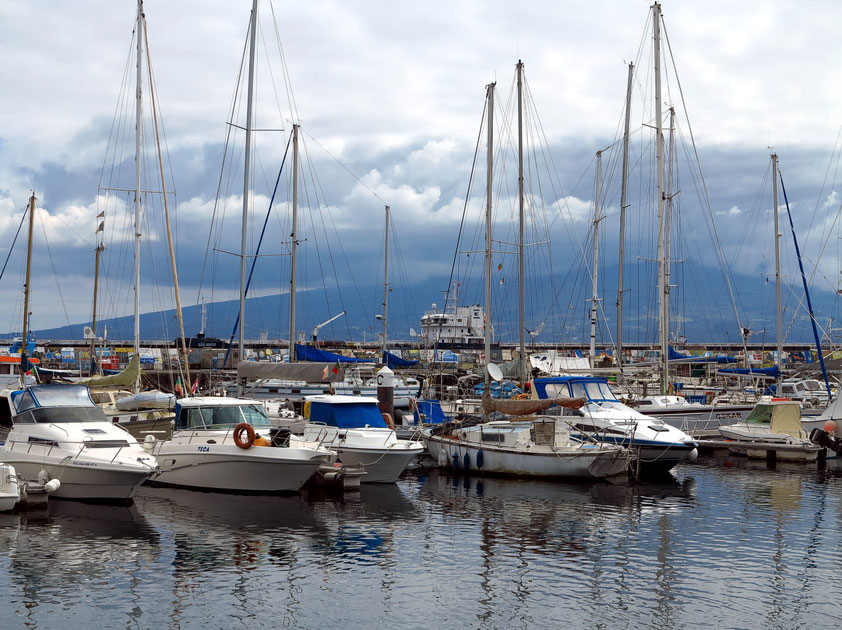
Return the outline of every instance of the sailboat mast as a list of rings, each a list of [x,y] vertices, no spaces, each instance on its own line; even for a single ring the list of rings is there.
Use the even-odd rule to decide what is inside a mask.
[[[596,154],[596,170],[594,204],[593,233],[592,289],[590,321],[590,342],[589,355],[591,363],[591,367],[594,367],[596,352],[595,343],[597,319],[598,289],[598,255],[599,233],[599,224],[602,219],[600,210],[601,204],[600,195],[602,184],[602,155],[603,151],[599,150]]]
[[[776,393],[780,396],[782,378],[781,374],[783,349],[782,336],[781,282],[780,263],[780,242],[781,234],[779,228],[778,195],[777,175],[778,173],[778,157],[774,152],[771,156],[772,167],[774,234],[775,266],[776,312],[776,350],[777,348],[776,364],[778,371]]]
[[[627,200],[630,127],[630,113],[634,68],[634,64],[630,62],[629,67],[626,101],[624,134],[623,139],[623,153],[620,210],[619,243],[618,276],[617,303],[617,323],[616,343],[617,349],[617,363],[622,372],[623,350],[623,324],[624,274],[625,216],[628,205]]]
[[[485,314],[484,337],[484,354],[486,367],[491,361],[491,285],[492,263],[492,211],[493,207],[492,200],[493,174],[494,126],[494,93],[497,82],[493,82],[486,86],[487,94],[488,123],[487,132],[487,176],[486,199],[486,211],[485,222],[486,226],[485,243]],[[485,391],[490,391],[490,377],[487,367],[484,371]]]
[[[526,381],[526,373],[525,340],[524,336],[525,326],[525,305],[524,267],[524,194],[523,153],[523,106],[522,83],[523,63],[519,59],[517,67],[518,130],[518,203],[519,211],[518,220],[519,224],[518,241],[519,285],[519,346],[520,368],[522,380]]]
[[[240,280],[238,347],[238,362],[245,359],[245,300],[246,278],[247,239],[248,225],[250,169],[253,109],[254,74],[257,24],[257,0],[253,0],[253,4],[251,13],[247,109],[245,131],[244,173],[243,184],[243,205],[241,231]],[[242,383],[238,382],[238,397],[242,392]]]
[[[176,258],[174,248],[172,229],[170,220],[166,181],[157,115],[157,109],[151,70],[148,41],[146,41],[147,61],[147,69],[149,73],[149,89],[155,139],[160,175],[169,256],[172,270],[173,285],[176,308],[176,318],[178,323],[183,364],[188,387],[191,381],[183,314],[180,296],[180,291]],[[145,29],[145,39],[149,29]]]
[[[25,384],[25,373],[27,370],[28,328],[30,324],[29,319],[30,284],[31,272],[31,257],[34,221],[35,203],[36,199],[34,190],[29,201],[29,213],[28,232],[24,294],[23,323],[21,347],[20,352],[21,356],[19,374],[22,388]]]
[[[136,45],[136,110],[135,169],[134,210],[134,329],[133,334],[134,352],[138,357],[140,353],[140,256],[141,222],[141,202],[140,198],[141,182],[142,104],[142,71],[143,39],[143,0],[138,0],[137,6]],[[134,384],[134,393],[139,392],[139,375]]]
[[[289,332],[289,361],[294,363],[296,359],[295,344],[296,288],[297,262],[297,245],[298,195],[299,153],[299,124],[293,124],[293,161],[292,184],[292,220],[291,243],[291,264],[289,316],[290,323]]]
[[[668,384],[668,346],[667,323],[663,320],[664,313],[663,304],[666,293],[665,260],[665,227],[664,214],[665,198],[664,175],[664,154],[662,120],[662,106],[660,60],[661,54],[660,37],[661,6],[656,1],[653,5],[654,70],[655,84],[655,110],[656,144],[658,239],[658,297],[661,365],[660,394],[666,394]]]
[[[389,235],[390,213],[390,205],[385,205],[385,226],[384,249],[384,289],[383,312],[383,327],[382,352],[386,353],[388,324],[388,301],[389,287],[388,274],[389,252]]]
[[[96,233],[98,241],[95,251],[95,271],[93,291],[93,299],[91,328],[92,332],[91,341],[91,373],[93,376],[96,354],[96,332],[97,312],[98,282],[99,266],[101,254],[105,247],[103,237],[101,235],[104,231],[104,217],[102,222],[97,224],[97,228]]]
[[[671,234],[672,212],[674,164],[676,157],[674,153],[674,126],[675,112],[674,108],[670,106],[669,141],[668,158],[669,164],[667,174],[667,187],[665,203],[664,232],[664,279],[663,314],[664,328],[669,335],[671,278]]]

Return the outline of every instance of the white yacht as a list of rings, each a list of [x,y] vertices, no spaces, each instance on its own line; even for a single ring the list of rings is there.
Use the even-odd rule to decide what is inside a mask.
[[[316,395],[305,398],[304,416],[307,420],[303,440],[309,442],[317,441],[337,452],[339,461],[348,466],[364,465],[366,473],[362,483],[380,482],[393,483],[403,471],[423,450],[423,445],[416,441],[399,440],[393,428],[388,426],[378,407],[378,399],[371,397],[339,395]]]
[[[13,466],[19,477],[28,482],[45,483],[51,479],[60,479],[60,485],[53,496],[60,498],[99,500],[126,500],[132,497],[137,487],[158,469],[155,459],[141,447],[133,436],[107,420],[101,408],[92,401],[87,387],[79,385],[44,384],[31,386],[12,395],[16,413],[11,421],[13,425],[0,452],[0,461]]]
[[[321,464],[328,462],[335,454],[318,444],[297,442],[294,446],[288,445],[268,419],[261,401],[221,397],[180,398],[176,403],[175,423],[171,439],[161,441],[149,436],[144,444],[157,456],[161,471],[151,479],[151,483],[199,489],[259,493],[293,492],[301,488]]]
[[[621,403],[615,396],[605,378],[585,376],[564,376],[533,379],[533,393],[538,399],[565,397],[585,399],[585,405],[578,409],[562,409],[562,415],[576,433],[608,443],[639,449],[641,472],[667,472],[680,462],[695,460],[698,455],[697,444],[689,435],[661,420],[651,418]]]

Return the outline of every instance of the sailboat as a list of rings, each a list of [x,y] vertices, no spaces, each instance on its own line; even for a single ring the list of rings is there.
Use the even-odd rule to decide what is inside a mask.
[[[61,498],[95,500],[130,500],[138,486],[157,470],[157,462],[130,434],[108,421],[100,407],[94,404],[85,385],[35,384],[12,394],[15,411],[11,429],[0,451],[0,461],[13,466],[19,477],[30,483],[45,484],[54,478],[61,482],[54,495]],[[29,206],[29,231],[24,298],[23,338],[27,337],[29,322],[28,318],[32,236],[36,200],[33,192]],[[27,352],[22,347],[20,364],[25,365]]]
[[[260,401],[230,397],[189,397],[176,400],[176,416],[172,436],[163,442],[149,435],[144,443],[159,458],[161,469],[151,482],[189,488],[249,492],[273,492],[296,491],[302,487],[319,466],[329,461],[336,454],[318,444],[307,443],[292,446],[274,430]],[[244,358],[244,344],[247,226],[249,212],[251,141],[253,114],[254,72],[258,22],[257,0],[253,0],[249,33],[249,67],[247,120],[245,125],[244,180],[240,274],[239,357]],[[293,130],[297,139],[297,124]],[[297,170],[297,148],[295,166]]]
[[[503,378],[500,369],[490,362],[492,219],[492,195],[495,82],[486,87],[488,125],[487,132],[487,178],[485,223],[485,310],[489,321],[484,330],[485,358],[485,396],[483,402],[484,416],[469,422],[450,422],[433,428],[424,438],[427,449],[439,466],[474,473],[487,473],[529,477],[602,478],[625,474],[628,469],[628,451],[624,447],[591,440],[574,441],[564,418],[548,416],[536,416],[526,421],[506,420],[489,420],[488,413],[498,411],[520,417],[540,412],[556,404],[574,408],[583,404],[584,400],[558,399],[547,401],[493,401],[490,395],[490,380]],[[522,226],[524,204],[522,146],[522,62],[517,63],[519,150],[519,193],[520,221]],[[521,323],[523,311],[523,267],[521,263],[520,294]],[[521,324],[520,356],[524,357],[523,328]],[[523,231],[521,226],[519,252],[523,255]]]

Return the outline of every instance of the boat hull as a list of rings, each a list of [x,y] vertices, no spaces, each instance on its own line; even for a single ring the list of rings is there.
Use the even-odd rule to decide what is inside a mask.
[[[328,461],[330,454],[315,453],[307,449],[296,449],[276,447],[253,447],[249,449],[241,449],[232,445],[214,445],[174,444],[163,443],[155,452],[161,470],[149,480],[151,484],[156,484],[189,488],[235,492],[262,493],[294,492],[299,490],[315,472],[318,467]]]
[[[399,444],[394,447],[374,448],[325,445],[330,449],[336,451],[341,462],[349,466],[363,465],[366,473],[361,480],[362,483],[393,483],[413,460],[417,458],[423,451],[423,446],[418,443]]]
[[[149,468],[122,468],[84,462],[82,464],[66,463],[51,458],[35,457],[26,460],[18,454],[3,453],[4,461],[14,466],[19,476],[29,482],[38,482],[40,472],[45,470],[50,479],[58,479],[62,484],[51,496],[57,498],[96,501],[121,501],[131,499],[139,485],[148,478],[153,471]]]
[[[508,449],[451,439],[440,436],[430,435],[425,438],[427,449],[440,466],[472,473],[487,473],[513,476],[600,479],[625,474],[628,469],[628,459],[624,451],[617,449],[603,449],[597,446],[584,446],[573,453],[560,453],[549,450],[545,452],[534,450],[528,453],[515,449]]]

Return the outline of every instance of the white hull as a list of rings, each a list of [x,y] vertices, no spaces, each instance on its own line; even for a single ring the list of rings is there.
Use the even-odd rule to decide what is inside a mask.
[[[14,466],[19,476],[29,482],[39,482],[39,472],[45,470],[51,479],[60,479],[61,486],[51,495],[58,498],[108,501],[131,500],[137,487],[148,478],[153,469],[147,468],[124,469],[117,466],[106,466],[98,463],[84,462],[80,465],[72,463],[63,463],[57,458],[29,456],[23,453],[3,452],[3,460]]]
[[[715,407],[709,407],[700,409],[672,410],[665,409],[656,411],[641,408],[637,409],[650,418],[662,421],[682,431],[692,434],[703,431],[717,431],[721,426],[730,425],[745,420],[753,408],[752,404],[743,406]]]
[[[155,449],[161,471],[149,480],[154,483],[201,489],[265,493],[292,492],[299,490],[315,472],[318,467],[329,459],[330,454],[307,449],[276,447],[256,447],[242,449],[232,444],[201,445],[164,442]]]
[[[412,448],[408,448],[399,442],[394,448],[358,448],[347,446],[326,446],[336,451],[341,462],[349,466],[362,465],[366,472],[361,483],[393,483],[413,460],[422,453],[423,447],[419,444],[415,443]]]
[[[453,467],[461,470],[518,476],[557,477],[592,479],[604,478],[624,474],[628,468],[628,460],[625,452],[618,449],[605,450],[597,446],[580,448],[570,452],[559,452],[548,449],[543,452],[537,449],[526,453],[521,450],[502,448],[486,445],[480,446],[474,443],[428,435],[425,439],[427,448],[433,458],[443,467]],[[481,451],[483,457],[478,462],[478,455]]]

